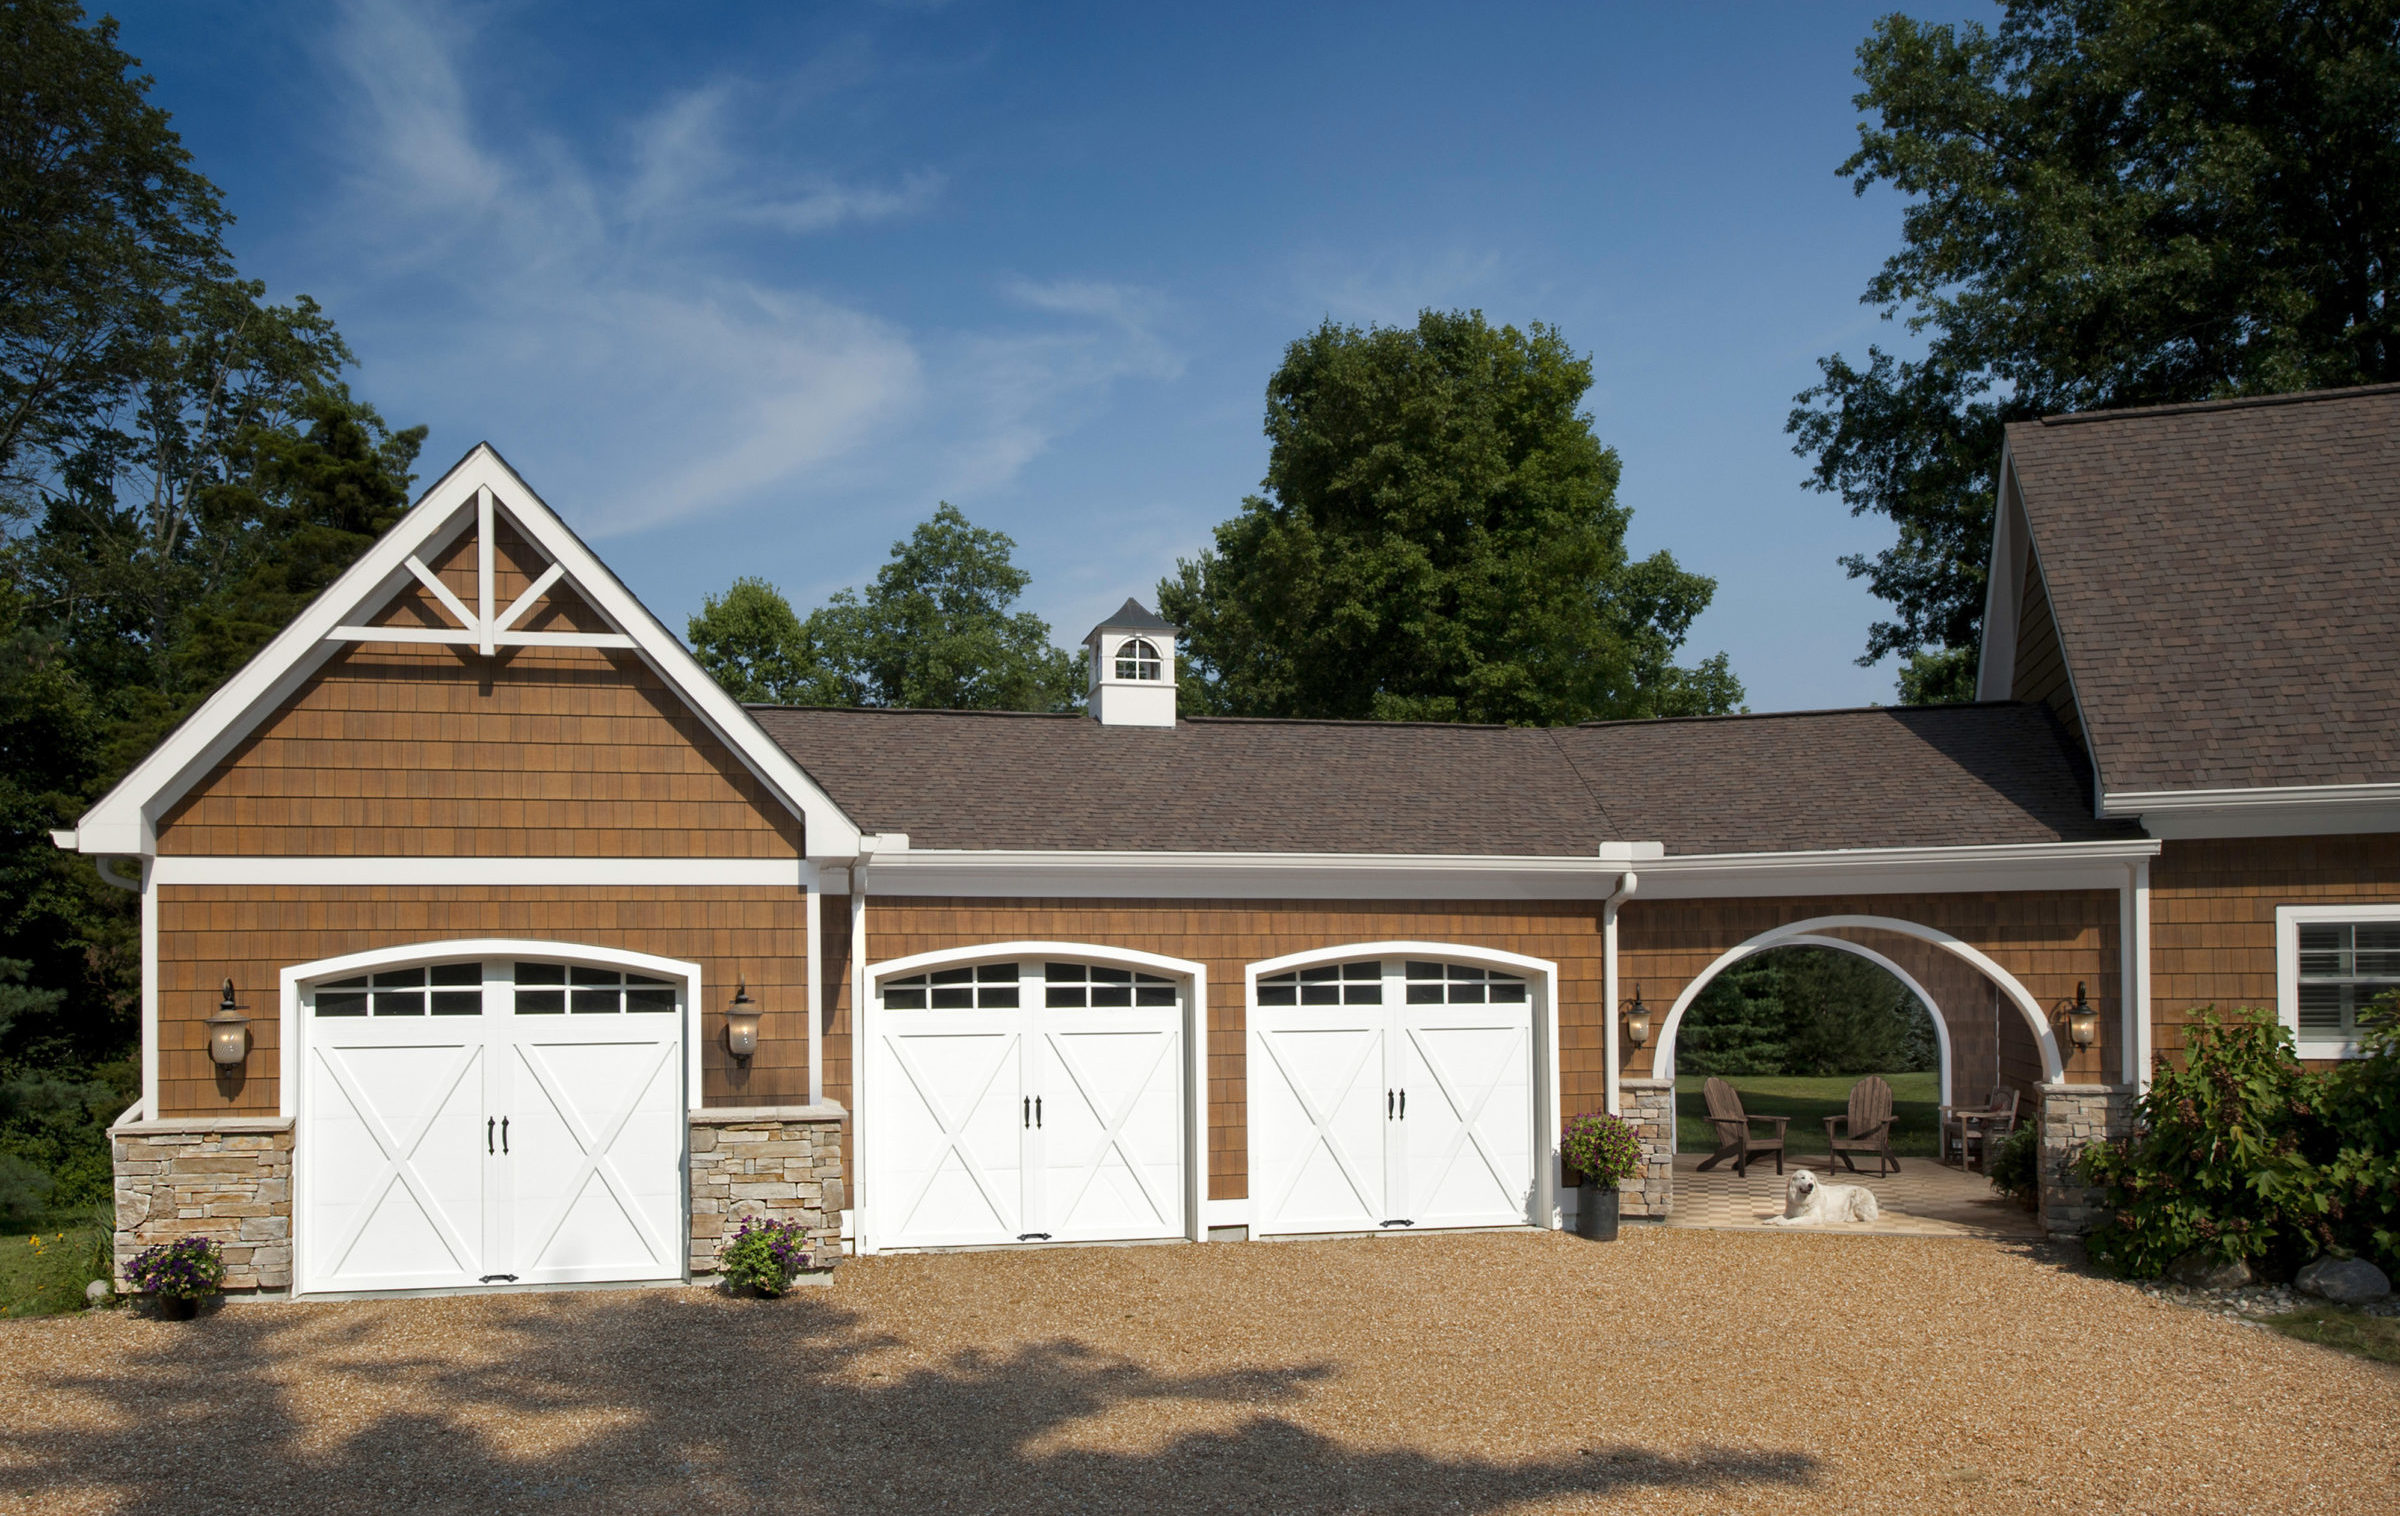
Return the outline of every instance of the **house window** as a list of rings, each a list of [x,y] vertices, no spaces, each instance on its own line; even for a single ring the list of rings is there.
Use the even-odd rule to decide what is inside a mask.
[[[318,1017],[375,1017],[483,1014],[482,963],[473,961],[383,971],[322,983],[316,988],[314,1012]]]
[[[1125,969],[1071,962],[1045,962],[1043,966],[1044,1004],[1046,1008],[1116,1008],[1137,1006],[1172,1006],[1177,1003],[1175,985],[1172,979]]]
[[[672,981],[609,969],[521,961],[514,964],[514,1011],[518,1015],[567,1014],[672,1013],[675,1009],[675,987]]]
[[[1115,657],[1115,675],[1118,679],[1156,681],[1162,679],[1162,661],[1156,645],[1143,638],[1131,638],[1118,647]]]
[[[2297,1034],[2300,1041],[2354,1041],[2369,1008],[2379,996],[2400,990],[2400,922],[2362,923],[2305,922],[2298,924]]]
[[[882,1003],[887,1009],[902,1010],[944,1009],[1014,1009],[1020,1006],[1020,965],[1014,961],[948,969],[897,979],[888,979],[882,982]]]
[[[1382,1005],[1382,963],[1375,959],[1339,964],[1323,965],[1260,978],[1257,987],[1258,1003],[1263,1006],[1320,1005]]]
[[[1406,1002],[1410,1004],[1447,1004],[1526,1003],[1528,987],[1524,978],[1469,965],[1411,960],[1405,963]]]

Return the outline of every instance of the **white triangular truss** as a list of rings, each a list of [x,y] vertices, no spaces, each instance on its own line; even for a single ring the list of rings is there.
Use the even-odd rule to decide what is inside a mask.
[[[566,573],[563,564],[554,561],[506,608],[495,616],[495,498],[490,487],[478,487],[475,492],[478,600],[472,609],[413,552],[402,565],[458,622],[455,628],[389,626],[335,625],[327,635],[328,640],[355,642],[411,642],[469,646],[488,658],[504,647],[636,648],[636,640],[622,632],[522,631],[512,629]]]

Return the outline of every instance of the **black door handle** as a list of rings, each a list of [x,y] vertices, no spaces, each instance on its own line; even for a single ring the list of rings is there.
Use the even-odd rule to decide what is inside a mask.
[[[1030,1130],[1032,1123],[1031,1097],[1026,1097],[1023,1102],[1023,1113],[1022,1118],[1024,1127]]]
[[[1398,1115],[1401,1120],[1405,1120],[1406,1092],[1404,1088],[1399,1091]]]
[[[509,1152],[508,1137],[509,1122],[508,1118],[502,1118],[500,1123],[501,1153],[505,1155]]]
[[[1392,1119],[1394,1112],[1394,1092],[1387,1088],[1387,1120]]]
[[[1040,1128],[1042,1124],[1042,1098],[1037,1096],[1034,1100],[1034,1117],[1036,1129]]]
[[[487,1117],[487,1155],[495,1150],[493,1144],[493,1134],[495,1123],[493,1119]]]

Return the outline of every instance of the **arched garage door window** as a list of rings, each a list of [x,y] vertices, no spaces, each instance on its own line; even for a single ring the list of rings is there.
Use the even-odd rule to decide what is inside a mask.
[[[859,1103],[864,1142],[861,1232],[871,1247],[916,1247],[1073,1240],[1124,1240],[1185,1236],[1189,1108],[1186,1022],[1194,980],[1163,962],[1142,966],[1096,960],[1061,944],[1042,952],[920,967],[906,961],[877,972]]]
[[[1257,974],[1250,1017],[1248,1078],[1253,1226],[1260,1233],[1305,1233],[1546,1223],[1540,1176],[1548,1147],[1537,1128],[1542,1070],[1538,1008],[1542,981],[1534,970],[1459,961],[1427,952],[1345,958]]]
[[[543,944],[459,944],[421,949],[415,962],[390,952],[296,970],[291,978],[300,1081],[295,1259],[303,1291],[400,1289],[496,1283],[585,1282],[674,1279],[684,1272],[684,1025],[692,978],[659,959],[612,962]]]

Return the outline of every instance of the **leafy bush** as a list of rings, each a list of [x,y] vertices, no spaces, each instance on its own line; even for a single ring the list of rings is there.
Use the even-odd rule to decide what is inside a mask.
[[[2195,1251],[2222,1261],[2247,1261],[2279,1273],[2338,1243],[2332,1224],[2340,1215],[2327,1175],[2306,1151],[2324,1132],[2322,1079],[2299,1066],[2290,1033],[2265,1012],[2242,1009],[2226,1020],[2204,1009],[2190,1033],[2188,1061],[2181,1070],[2162,1059],[2138,1108],[2142,1129],[2137,1136],[2087,1147],[2077,1161],[2085,1180],[2103,1188],[2114,1214],[2085,1239],[2093,1260],[2118,1273],[2155,1278],[2181,1255]]]
[[[783,1294],[812,1259],[803,1246],[805,1231],[798,1222],[746,1219],[732,1240],[725,1245],[719,1257],[722,1276],[729,1286],[753,1289],[769,1297]]]
[[[2038,1194],[2040,1142],[2039,1123],[2028,1122],[2019,1124],[2004,1141],[1991,1152],[1986,1162],[1987,1174],[1993,1187],[2005,1195],[2021,1200],[2030,1200]]]
[[[1638,1171],[1641,1160],[1640,1144],[1628,1124],[1614,1115],[1591,1113],[1569,1118],[1562,1137],[1562,1152],[1566,1165],[1580,1173],[1587,1185],[1611,1189]]]
[[[2331,1153],[2325,1164],[2332,1216],[2344,1247],[2374,1257],[2389,1271],[2400,1272],[2400,995],[2386,995],[2362,1028],[2360,1057],[2345,1061],[2320,1079]]]
[[[222,1286],[225,1270],[221,1253],[215,1240],[196,1236],[154,1246],[133,1257],[127,1268],[127,1277],[136,1290],[167,1298],[197,1299],[217,1293]]]

